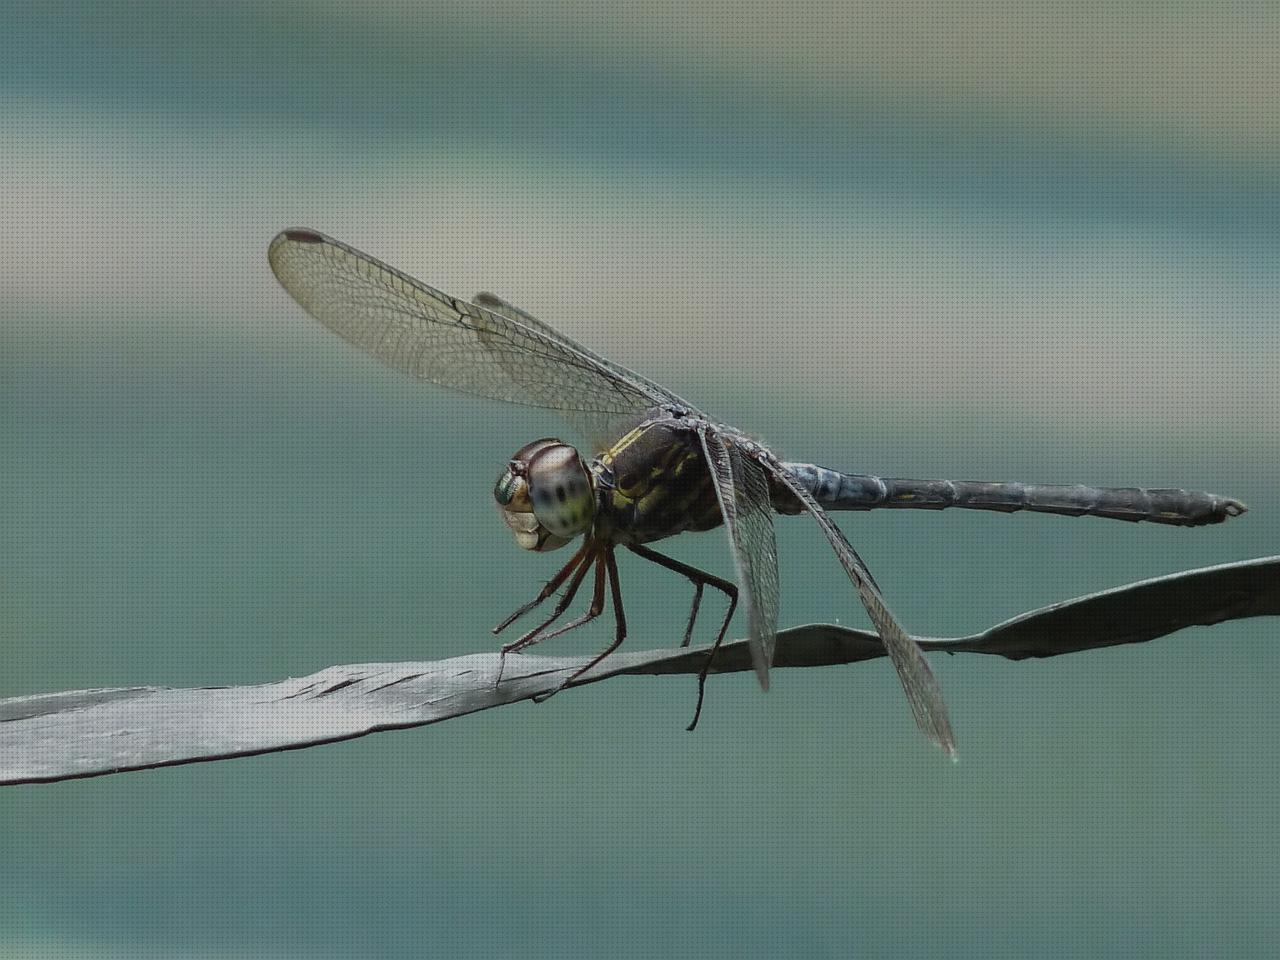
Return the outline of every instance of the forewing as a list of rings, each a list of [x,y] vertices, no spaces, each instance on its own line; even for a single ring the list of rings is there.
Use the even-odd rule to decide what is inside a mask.
[[[698,431],[713,480],[729,540],[739,584],[745,598],[748,615],[748,639],[753,665],[762,688],[767,690],[776,643],[779,602],[779,586],[776,547],[767,474],[758,462],[742,455],[739,449],[713,430],[703,427]]]
[[[670,393],[588,351],[546,325],[451,297],[341,242],[309,230],[293,229],[277,235],[267,254],[275,276],[301,307],[331,330],[393,368],[441,386],[482,397],[553,410],[584,431],[596,432],[603,421],[615,421],[642,413],[656,404],[677,401]]]
[[[920,729],[952,757],[956,754],[955,741],[939,686],[933,673],[919,646],[895,620],[865,565],[837,526],[802,485],[778,464],[771,471],[776,479],[795,495],[819,524],[857,590],[860,599],[871,619],[897,672],[912,712]]]
[[[633,371],[619,365],[577,343],[571,343],[575,350],[602,368],[639,387],[655,402],[662,402],[681,408],[690,413],[697,414],[697,410],[686,401],[655,382]],[[553,328],[521,308],[491,293],[482,291],[473,297],[473,303],[554,339],[565,341],[567,339]]]

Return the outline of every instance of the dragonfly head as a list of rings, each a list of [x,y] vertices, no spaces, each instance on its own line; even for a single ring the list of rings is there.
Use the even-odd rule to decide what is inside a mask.
[[[590,529],[594,518],[595,494],[588,469],[575,447],[556,439],[546,438],[524,445],[510,460],[495,485],[494,494],[504,520],[513,532],[521,548],[538,552],[555,550]]]

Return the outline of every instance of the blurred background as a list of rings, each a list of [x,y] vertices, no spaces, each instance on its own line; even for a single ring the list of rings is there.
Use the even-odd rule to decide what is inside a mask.
[[[518,552],[494,512],[490,488],[506,456],[561,426],[534,412],[455,397],[388,373],[308,319],[273,282],[264,251],[278,229],[306,225],[333,234],[459,297],[488,288],[772,444],[785,457],[887,475],[1188,487],[1242,498],[1252,512],[1222,527],[1187,530],[1039,516],[885,513],[841,518],[908,630],[928,636],[970,632],[1045,603],[1175,570],[1279,553],[1280,151],[1278,13],[1270,4],[778,3],[166,3],[3,5],[0,62],[0,695],[131,684],[212,685],[276,680],[338,663],[437,658],[495,648],[489,629],[564,559]],[[274,756],[0,791],[0,956],[40,958],[1111,956],[1274,956],[1279,948],[1277,624],[1255,620],[1045,662],[936,661],[963,758],[953,767],[916,732],[888,664],[780,673],[767,697],[748,675],[714,679],[700,730],[688,735],[693,679],[625,679],[428,728]],[[784,622],[865,622],[846,579],[813,524],[780,521]],[[666,571],[622,559],[633,650],[677,642],[691,591]],[[730,575],[722,531],[671,542],[676,557]],[[556,652],[595,652],[609,637],[608,623],[556,640]]]

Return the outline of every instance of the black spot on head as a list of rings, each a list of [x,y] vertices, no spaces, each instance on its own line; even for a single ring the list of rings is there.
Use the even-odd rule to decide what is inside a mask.
[[[562,484],[557,486],[556,491],[556,496],[561,503],[565,503],[567,496],[566,487]]]

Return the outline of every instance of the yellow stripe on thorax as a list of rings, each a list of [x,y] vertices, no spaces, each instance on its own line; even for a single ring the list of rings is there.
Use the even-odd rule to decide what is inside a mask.
[[[598,458],[606,466],[612,467],[614,460],[630,446],[644,433],[646,428],[643,424],[634,428],[619,439],[605,451],[600,454]]]

